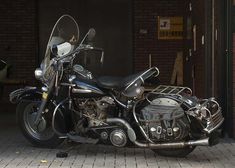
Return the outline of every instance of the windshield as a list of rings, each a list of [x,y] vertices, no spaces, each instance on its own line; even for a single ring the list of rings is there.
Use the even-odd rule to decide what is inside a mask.
[[[79,35],[79,28],[77,23],[74,18],[69,15],[63,15],[58,19],[53,28],[50,36],[48,42],[46,49],[44,58],[41,64],[41,68],[43,72],[44,79],[47,80],[52,76],[51,72],[50,63],[52,58],[55,57],[60,56],[52,52],[52,48],[56,46],[64,43],[68,43],[71,44],[71,48],[70,52],[65,54],[66,55],[70,54],[72,52],[76,49],[78,45]]]

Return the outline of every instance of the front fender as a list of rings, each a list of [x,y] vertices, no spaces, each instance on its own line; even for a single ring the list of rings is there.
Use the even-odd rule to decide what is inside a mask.
[[[18,104],[21,100],[30,100],[41,99],[42,95],[42,91],[36,87],[24,87],[26,88],[21,88],[14,91],[10,93],[9,98],[10,102],[14,104]]]

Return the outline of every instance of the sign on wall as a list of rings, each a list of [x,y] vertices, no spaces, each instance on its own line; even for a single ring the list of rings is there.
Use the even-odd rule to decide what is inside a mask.
[[[158,16],[158,39],[163,40],[178,40],[183,39],[183,17],[166,17]]]

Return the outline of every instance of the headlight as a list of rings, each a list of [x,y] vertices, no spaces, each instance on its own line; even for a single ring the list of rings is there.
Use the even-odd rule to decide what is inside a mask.
[[[34,73],[35,73],[35,78],[37,79],[41,79],[43,75],[43,73],[41,69],[39,68],[37,68]]]

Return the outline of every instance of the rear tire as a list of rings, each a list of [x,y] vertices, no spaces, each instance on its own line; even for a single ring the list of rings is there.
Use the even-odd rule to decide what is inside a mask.
[[[185,157],[189,154],[196,148],[195,146],[193,147],[194,146],[190,147],[191,146],[177,149],[152,149],[155,153],[161,156],[174,157]]]
[[[42,127],[47,127],[40,131],[39,133],[38,128],[36,130],[32,124],[33,121],[27,121],[31,119],[31,120],[35,118],[37,111],[33,110],[35,107],[39,107],[40,103],[40,100],[39,102],[33,101],[21,101],[17,106],[17,111],[16,109],[17,117],[17,121],[21,131],[26,139],[33,145],[37,147],[50,148],[54,148],[56,147],[63,142],[63,139],[61,139],[57,136],[53,130],[51,125],[51,121],[44,119],[44,124],[43,122]],[[47,112],[51,114],[52,111]]]

